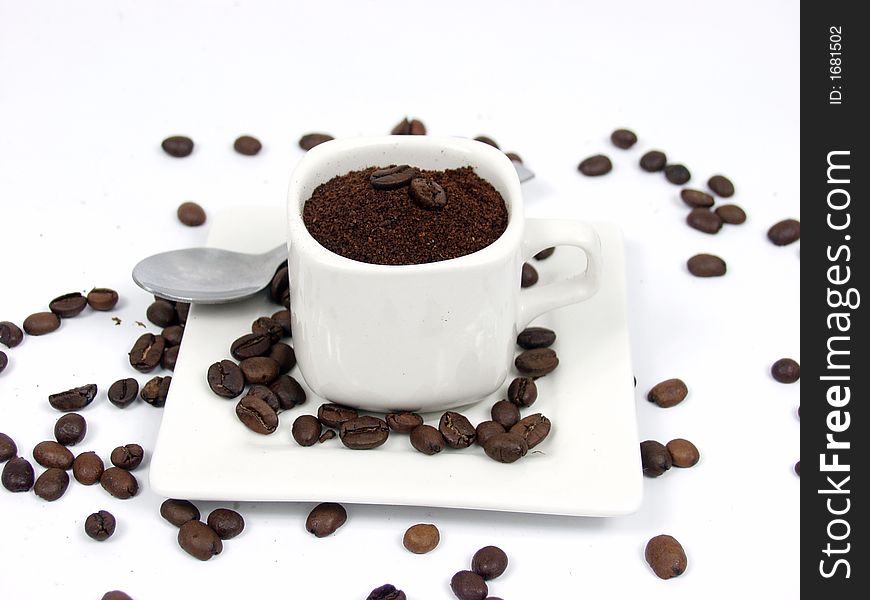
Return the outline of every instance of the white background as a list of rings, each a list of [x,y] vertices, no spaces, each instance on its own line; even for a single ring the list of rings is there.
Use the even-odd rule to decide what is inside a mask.
[[[242,503],[248,529],[207,564],[188,557],[175,544],[175,529],[158,516],[159,499],[147,486],[147,464],[136,472],[144,488],[134,500],[116,501],[99,488],[73,484],[55,504],[0,489],[0,598],[98,598],[107,590],[121,588],[138,600],[189,596],[365,598],[371,589],[389,580],[415,599],[450,599],[449,579],[481,545],[499,544],[512,559],[507,573],[491,585],[492,594],[506,599],[559,597],[729,598],[733,597],[798,598],[799,480],[791,470],[799,450],[799,384],[781,385],[769,377],[769,364],[786,355],[799,360],[799,244],[776,248],[764,236],[770,225],[784,218],[799,218],[799,7],[792,1],[670,2],[316,2],[22,2],[0,0],[0,320],[21,321],[61,293],[104,285],[119,290],[123,299],[113,313],[85,312],[54,333],[6,350],[11,364],[0,376],[0,430],[15,438],[23,455],[51,434],[57,414],[46,403],[47,394],[94,381],[102,393],[84,412],[91,429],[78,450],[95,449],[106,461],[113,446],[134,441],[153,447],[161,412],[141,403],[121,412],[105,400],[105,390],[114,379],[136,375],[125,360],[151,298],[128,278],[133,263],[150,253],[203,243],[207,230],[183,228],[173,214],[180,201],[195,200],[210,213],[241,204],[282,205],[290,172],[302,154],[296,140],[311,130],[342,136],[384,134],[404,115],[421,118],[433,135],[490,136],[522,156],[538,177],[524,186],[528,214],[615,221],[627,237],[630,318],[641,439],[689,438],[703,454],[698,466],[644,481],[645,501],[636,515],[610,519],[565,518],[412,508],[349,506],[349,522],[333,537],[316,540],[302,529],[310,505]],[[698,188],[715,172],[731,177],[749,220],[711,237],[687,227],[678,188],[636,166],[641,153],[655,147],[688,166]],[[642,558],[645,541],[661,532],[681,539],[690,560],[686,574],[670,581],[657,580]],[[430,555],[413,556],[400,546],[404,529],[417,521],[437,523],[443,543]],[[668,377],[683,377],[691,390],[687,401],[666,411],[644,400],[649,387]],[[686,258],[703,251],[719,254],[729,263],[725,278],[697,280],[685,271]],[[120,520],[115,536],[101,545],[83,535],[83,518],[104,507]],[[613,157],[614,171],[601,179],[586,178],[575,170],[580,159],[602,151]],[[162,153],[158,143],[175,132],[195,139],[195,154],[179,161]],[[265,149],[254,159],[234,154],[231,142],[243,132],[259,136]],[[633,128],[641,140],[629,152],[612,147],[607,136],[619,125]],[[204,515],[218,504],[200,503]]]

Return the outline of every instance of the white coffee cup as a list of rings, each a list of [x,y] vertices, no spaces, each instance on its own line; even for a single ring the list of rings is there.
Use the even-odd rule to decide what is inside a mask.
[[[589,225],[571,220],[525,219],[519,180],[511,162],[500,150],[470,139],[423,136],[386,136],[332,140],[309,150],[292,175],[288,196],[290,297],[294,349],[302,375],[313,392],[329,401],[376,411],[435,411],[467,404],[487,396],[502,385],[514,361],[517,334],[543,312],[590,298],[597,290],[601,257],[599,237]],[[472,254],[440,262],[403,266],[367,264],[330,252],[312,237],[302,219],[303,206],[317,186],[353,170],[404,163],[424,169],[438,170],[471,166],[475,173],[492,184],[505,200],[509,218],[506,230],[494,243]],[[555,283],[520,289],[521,265],[542,249],[560,245],[576,246],[585,251],[587,266],[583,273]]]

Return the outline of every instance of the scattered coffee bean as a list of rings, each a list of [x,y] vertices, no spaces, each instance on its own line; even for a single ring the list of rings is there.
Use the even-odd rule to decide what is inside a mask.
[[[544,260],[552,256],[555,251],[555,247],[549,247],[542,250],[534,255],[535,260]]]
[[[136,444],[126,444],[128,445],[116,447],[111,453],[110,460],[114,466],[128,471],[136,469],[142,462],[144,455],[144,450],[140,445]]]
[[[242,398],[236,407],[236,415],[246,427],[259,434],[266,435],[273,433],[276,429],[278,424],[278,419],[277,412],[265,401],[255,396],[249,394]]]
[[[160,335],[164,338],[165,347],[172,347],[180,345],[183,337],[184,329],[181,325],[171,325],[163,329]]]
[[[797,461],[794,465],[793,469],[795,473],[799,478],[800,476],[800,461]]]
[[[180,346],[173,346],[165,348],[161,361],[161,365],[165,370],[174,371],[179,353]]]
[[[50,311],[62,318],[71,318],[81,313],[87,305],[87,300],[79,291],[62,295],[52,300],[49,304]]]
[[[162,358],[165,347],[165,341],[162,336],[149,333],[144,333],[137,339],[129,353],[129,361],[132,367],[141,372],[150,372],[159,365]]]
[[[254,384],[263,384],[267,385],[275,381],[278,377],[280,373],[280,368],[278,364],[274,359],[268,357],[261,356],[243,359],[239,364],[239,366],[247,383]]]
[[[774,225],[768,230],[767,235],[768,239],[776,245],[781,246],[790,244],[800,239],[800,222],[793,219],[788,219],[779,222]],[[25,331],[27,329],[25,321]]]
[[[116,381],[109,387],[108,394],[108,398],[111,403],[120,408],[125,408],[131,404],[138,397],[139,391],[139,386],[138,381],[132,378],[127,378]]]
[[[283,337],[292,337],[292,326],[291,315],[289,311],[285,309],[276,312],[271,316],[272,320],[280,325],[283,331]]]
[[[182,326],[186,324],[188,318],[190,307],[189,303],[180,302],[176,302],[175,306],[176,310],[178,323],[182,325]]]
[[[652,402],[663,408],[667,408],[672,407],[682,402],[688,396],[688,389],[685,383],[681,380],[677,378],[673,378],[661,382],[655,385],[648,393],[647,399]]]
[[[398,433],[409,433],[419,426],[423,424],[423,419],[419,414],[410,412],[402,412],[398,413],[391,413],[386,415],[385,420],[390,429]]]
[[[542,377],[553,371],[559,365],[559,360],[555,352],[549,348],[534,348],[536,349],[527,350],[518,355],[515,360],[515,367],[522,373],[528,376],[536,378]]]
[[[372,187],[379,190],[391,190],[400,188],[410,184],[411,181],[419,175],[419,169],[408,165],[399,165],[373,171],[369,177],[369,180]]]
[[[779,382],[788,384],[796,382],[800,379],[800,364],[789,358],[783,358],[776,361],[771,367],[771,373],[774,379]]]
[[[521,288],[527,288],[532,286],[538,281],[539,277],[537,270],[529,263],[524,263],[522,267],[521,276]]]
[[[670,535],[658,535],[649,540],[646,546],[644,555],[647,562],[659,578],[667,579],[681,575],[687,569],[687,557],[680,543]]]
[[[91,451],[79,454],[74,460],[72,469],[74,478],[80,483],[84,485],[93,485],[99,482],[104,470],[104,464],[101,458]]]
[[[666,166],[667,160],[665,153],[657,150],[651,150],[644,154],[641,158],[639,163],[641,168],[645,171],[650,172],[658,172],[663,170]]]
[[[341,504],[329,502],[318,504],[318,505],[311,510],[306,520],[306,530],[319,538],[325,537],[332,534],[346,522],[347,518],[347,514],[345,509]]]
[[[327,441],[336,437],[336,432],[331,429],[327,429],[318,439],[318,443],[322,444]]]
[[[240,361],[249,358],[267,355],[270,351],[272,342],[268,335],[251,333],[242,336],[234,341],[231,345],[230,352],[233,357]]]
[[[498,577],[504,573],[508,565],[508,558],[505,552],[500,548],[493,546],[487,546],[478,550],[474,555],[472,559],[472,571],[481,576],[484,580],[488,581]]]
[[[119,299],[118,293],[114,290],[107,288],[93,288],[87,295],[87,304],[93,309],[99,311],[108,311],[112,309],[116,306]]]
[[[717,233],[722,228],[722,219],[715,213],[706,208],[693,208],[687,216],[686,221],[689,226],[704,233],[713,234]]]
[[[172,379],[172,376],[155,376],[144,384],[141,391],[140,396],[142,400],[156,408],[161,408],[165,405]]]
[[[353,408],[331,403],[326,403],[319,406],[317,414],[318,418],[324,426],[339,429],[344,422],[357,418],[359,415],[357,410]]]
[[[689,206],[697,208],[708,208],[713,206],[715,202],[713,196],[702,191],[687,188],[682,190],[680,194],[682,200]]]
[[[208,370],[207,375],[207,379],[210,389],[216,394],[222,397],[229,398],[233,398],[239,395],[243,391],[245,383],[244,375],[238,365],[232,361],[228,360],[222,360],[211,365]]]
[[[491,409],[491,414],[492,420],[498,423],[508,430],[520,420],[520,413],[518,407],[514,404],[507,400],[500,400],[493,405]]]
[[[322,429],[322,425],[318,418],[312,415],[301,415],[294,420],[291,430],[291,435],[298,444],[304,447],[308,447],[314,445],[320,438]]]
[[[446,206],[447,202],[447,195],[443,188],[436,182],[430,178],[420,177],[415,177],[410,181],[409,188],[409,195],[413,203],[420,208],[431,211],[440,210]]]
[[[184,225],[190,227],[195,227],[204,224],[206,220],[206,214],[204,209],[197,203],[190,201],[186,201],[179,205],[176,212],[178,220]]]
[[[498,433],[503,433],[506,431],[505,427],[494,421],[491,420],[480,422],[475,429],[476,435],[476,443],[482,447],[485,447],[487,441],[493,436]]]
[[[8,364],[8,358],[6,354],[4,352],[0,351],[0,374],[4,371]]]
[[[659,442],[654,440],[647,440],[640,443],[640,447],[643,475],[654,478],[658,477],[671,468],[672,464],[672,458],[666,447]]]
[[[104,541],[114,534],[116,527],[116,519],[112,514],[105,510],[101,510],[86,517],[84,528],[87,535],[97,541]]]
[[[625,149],[631,148],[637,141],[637,136],[633,131],[626,129],[617,129],[611,134],[610,138],[613,144],[619,148]]]
[[[246,156],[253,156],[258,154],[262,148],[262,144],[257,138],[247,135],[242,135],[235,140],[233,147],[236,152]]]
[[[682,185],[688,182],[691,178],[690,172],[683,164],[673,164],[665,166],[664,170],[665,176],[668,181],[676,185]]]
[[[391,584],[386,584],[374,589],[368,596],[366,600],[407,600],[407,596],[403,591],[396,588]]]
[[[146,316],[150,322],[159,327],[167,327],[177,322],[177,313],[174,305],[162,300],[157,300],[147,307]]]
[[[40,312],[29,315],[23,322],[23,329],[29,335],[37,336],[46,334],[57,330],[60,326],[60,318],[52,312]]]
[[[16,456],[17,452],[17,447],[14,441],[11,437],[4,433],[0,433],[0,462],[4,462]]]
[[[519,433],[513,430],[508,432],[496,433],[487,438],[483,445],[485,453],[492,459],[502,463],[512,463],[526,455],[530,446],[524,437]]]
[[[715,209],[715,213],[719,216],[723,223],[732,224],[743,224],[746,220],[746,214],[742,208],[734,204],[727,204],[719,206]]]
[[[71,468],[74,458],[73,454],[68,448],[53,440],[39,442],[33,449],[33,457],[36,462],[42,466],[48,468],[59,468],[65,470]]]
[[[389,429],[385,421],[376,417],[368,416],[362,416],[343,422],[340,427],[339,434],[340,440],[346,447],[356,450],[364,450],[376,448],[385,443],[389,435]]]
[[[452,448],[459,449],[466,448],[473,444],[476,437],[476,433],[475,429],[464,415],[451,411],[447,411],[441,416],[438,429],[443,437],[446,444]]]
[[[464,570],[458,572],[452,577],[450,585],[455,596],[460,600],[484,600],[488,594],[488,588],[486,583],[482,577],[472,571]]]
[[[238,512],[224,508],[219,508],[212,511],[207,518],[207,524],[218,536],[222,540],[229,540],[239,535],[244,530],[245,524],[243,517]]]
[[[333,136],[321,133],[310,133],[302,136],[298,143],[299,147],[306,151],[322,143],[333,140]]]
[[[257,334],[267,335],[273,344],[279,341],[283,336],[283,329],[280,324],[276,323],[269,317],[264,316],[256,319],[252,325],[252,333]]]
[[[15,324],[8,321],[2,321],[0,324],[0,342],[9,348],[12,348],[20,344],[23,339],[23,331]]]
[[[556,333],[548,328],[540,327],[528,327],[521,332],[517,337],[517,344],[524,349],[531,349],[549,347],[556,341]]]
[[[255,384],[250,387],[247,395],[256,397],[266,402],[276,413],[282,410],[281,404],[276,394],[268,387],[261,384]]]
[[[578,164],[578,170],[583,174],[587,176],[600,176],[610,172],[612,169],[612,164],[609,158],[604,155],[600,154],[588,157]]]
[[[420,120],[416,119],[409,120],[405,118],[395,125],[391,131],[391,135],[426,135],[426,130],[425,125]]]
[[[134,475],[127,471],[113,466],[104,470],[100,478],[100,484],[109,494],[118,499],[129,499],[137,494],[139,487],[138,482]]]
[[[306,393],[299,383],[293,378],[286,375],[282,375],[268,387],[277,396],[281,410],[288,410],[298,405],[303,404],[306,400]]]
[[[167,499],[161,504],[160,511],[161,516],[166,520],[177,527],[181,527],[185,523],[192,520],[199,520],[200,516],[200,512],[196,506],[187,500],[177,499]]]
[[[48,399],[51,406],[58,410],[67,412],[79,410],[89,405],[95,397],[97,393],[97,387],[94,383],[85,385],[55,394],[49,395]]]
[[[735,191],[733,183],[727,178],[721,175],[714,175],[708,180],[707,185],[714,193],[720,197],[727,198],[734,195]]]
[[[403,537],[403,544],[406,549],[415,554],[424,554],[433,550],[440,543],[440,533],[437,527],[432,524],[417,524],[408,528]]]
[[[539,412],[525,417],[512,427],[510,428],[509,433],[515,433],[520,435],[526,442],[530,450],[539,444],[549,435],[551,428],[551,421]]]
[[[474,140],[484,143],[493,147],[497,149],[501,149],[500,148],[496,141],[489,137],[484,135],[481,135],[474,138]]]
[[[690,273],[697,277],[716,277],[725,275],[727,268],[725,261],[716,255],[702,253],[691,257],[687,262],[687,268]]]
[[[521,156],[514,152],[505,152],[506,155],[511,161],[519,163],[523,163]]]
[[[700,455],[696,446],[691,442],[685,439],[677,438],[670,441],[665,445],[671,457],[673,466],[684,468],[688,468],[694,466],[700,460]]]
[[[530,377],[517,377],[511,383],[508,388],[507,397],[508,401],[520,407],[529,407],[537,400],[537,388],[534,380]]]
[[[133,600],[129,595],[122,591],[118,590],[114,590],[105,593],[100,600]]]
[[[417,427],[410,433],[410,442],[413,448],[426,455],[433,455],[443,451],[445,444],[445,440],[439,430],[432,426],[423,424]]]
[[[195,558],[202,561],[207,561],[213,556],[220,554],[224,548],[221,540],[217,534],[206,524],[198,520],[190,520],[183,524],[179,529],[177,538],[179,546],[186,552]]]
[[[34,471],[30,462],[21,457],[16,457],[8,460],[5,464],[0,477],[0,481],[5,488],[11,492],[27,492],[34,486]]]
[[[168,154],[176,158],[185,157],[191,154],[194,147],[194,143],[189,137],[183,136],[170,136],[163,141],[161,145],[164,151]]]
[[[286,265],[281,265],[276,271],[270,283],[269,290],[269,295],[273,302],[281,304],[284,295],[289,293],[289,280],[288,269]]]
[[[43,472],[36,480],[33,487],[34,492],[37,496],[46,501],[51,502],[55,501],[63,496],[69,485],[70,480],[68,474],[65,469],[52,467]]]
[[[279,342],[272,345],[268,357],[274,360],[279,365],[279,374],[283,375],[287,373],[295,367],[296,363],[295,351],[289,345]]]

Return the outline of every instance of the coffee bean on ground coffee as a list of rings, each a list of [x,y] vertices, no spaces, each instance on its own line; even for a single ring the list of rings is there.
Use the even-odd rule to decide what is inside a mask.
[[[319,538],[325,537],[333,533],[345,523],[347,519],[347,514],[345,509],[341,504],[329,502],[325,502],[317,505],[311,511],[307,517],[305,527],[307,531]]]
[[[680,543],[670,535],[658,535],[649,540],[645,548],[644,556],[647,562],[659,578],[667,579],[681,575],[687,569],[687,557]]]
[[[139,386],[138,381],[132,378],[126,378],[114,382],[109,388],[108,393],[108,398],[111,403],[120,408],[125,408],[135,401],[139,394]]]
[[[487,546],[478,550],[474,555],[472,559],[472,570],[479,575],[485,580],[488,581],[498,577],[504,573],[508,565],[508,557],[503,550],[495,546]]]
[[[689,188],[681,190],[680,196],[684,203],[692,207],[697,207],[708,208],[714,206],[714,200],[713,196],[702,191]]]
[[[200,516],[200,512],[197,507],[187,500],[177,499],[167,499],[161,504],[160,513],[163,518],[172,524],[178,527],[191,520],[199,520]]]
[[[727,268],[725,261],[719,257],[711,254],[702,253],[691,257],[687,262],[687,268],[690,273],[697,277],[716,277],[725,275]]]
[[[719,216],[723,223],[732,224],[743,224],[746,220],[746,214],[742,208],[734,204],[727,204],[719,206],[715,209],[715,213]]]
[[[389,435],[389,429],[385,421],[379,418],[371,416],[362,416],[343,422],[340,427],[339,436],[341,441],[346,447],[356,450],[366,450],[375,448],[385,443]]]
[[[668,181],[676,185],[682,185],[686,183],[691,179],[691,175],[688,169],[683,164],[672,164],[666,166],[664,169],[665,176]]]
[[[140,445],[136,444],[126,444],[128,445],[116,447],[112,452],[110,458],[113,465],[119,468],[127,470],[135,470],[141,463],[144,456],[144,450]]]
[[[7,461],[4,466],[0,478],[0,482],[5,488],[11,492],[25,492],[30,490],[34,484],[34,471],[32,466],[29,461],[21,457],[16,457]]]
[[[647,398],[650,402],[654,402],[659,406],[665,408],[673,407],[683,401],[688,396],[688,390],[686,384],[678,378],[673,378],[661,382],[655,385],[649,392]]]
[[[618,129],[613,131],[610,137],[613,144],[619,148],[624,149],[631,148],[637,141],[637,136],[633,131],[626,129]]]
[[[224,508],[219,508],[212,511],[207,518],[207,523],[222,540],[229,540],[239,535],[244,529],[245,523],[243,517],[236,511]]]
[[[71,468],[74,458],[73,454],[68,448],[53,440],[39,442],[33,449],[33,456],[35,461],[42,466],[48,468],[60,468],[65,470]]]
[[[542,348],[551,346],[556,341],[556,333],[548,328],[540,327],[528,327],[518,334],[517,339],[517,344],[524,349]]]
[[[107,288],[93,288],[87,295],[87,302],[92,309],[99,311],[108,311],[115,307],[119,299],[118,293],[114,290]]]
[[[65,446],[70,446],[79,443],[85,436],[87,429],[87,424],[85,418],[76,413],[70,413],[64,415],[57,420],[54,427],[54,431],[55,439],[61,444]]]
[[[12,348],[20,344],[23,339],[23,331],[15,324],[8,321],[0,322],[0,342],[9,348]]]
[[[0,462],[4,462],[16,456],[17,452],[17,447],[14,441],[11,437],[4,433],[0,433]]]
[[[445,191],[440,185],[430,178],[422,177],[415,177],[410,181],[409,188],[409,195],[413,203],[420,208],[427,210],[434,211],[443,209],[447,203],[447,196]]]
[[[179,205],[177,209],[177,219],[183,224],[190,227],[195,227],[204,224],[206,220],[206,214],[203,208],[195,202],[187,201]]]
[[[62,295],[52,300],[49,304],[49,310],[62,318],[71,318],[81,313],[87,305],[87,300],[79,291]]]
[[[773,243],[778,246],[788,245],[800,239],[800,222],[793,219],[787,219],[777,223],[770,228],[767,233],[768,239]]]
[[[550,420],[545,416],[540,413],[536,413],[523,418],[510,429],[509,433],[519,434],[526,442],[530,450],[539,444],[549,435],[552,425]]]
[[[515,367],[522,373],[530,377],[538,378],[542,377],[553,371],[559,365],[559,360],[555,352],[549,348],[534,348],[536,349],[527,350],[517,356],[515,360]]]
[[[49,395],[48,399],[51,406],[57,410],[69,412],[79,410],[89,405],[95,397],[97,393],[97,387],[94,383],[85,385],[55,394]]]
[[[708,208],[693,208],[687,216],[686,221],[689,226],[699,231],[710,234],[715,234],[722,228],[722,221],[718,214],[709,210]]]
[[[393,135],[426,135],[426,130],[425,125],[419,119],[412,119],[410,120],[406,117],[392,128],[391,133]]]
[[[663,170],[667,162],[667,158],[664,152],[656,150],[651,150],[644,154],[639,161],[640,166],[644,171],[651,172],[658,172]]]
[[[409,439],[413,448],[422,453],[428,455],[433,455],[439,453],[444,449],[445,443],[444,437],[439,430],[432,426],[424,424],[417,427],[411,432]]]
[[[484,600],[488,594],[488,588],[486,583],[482,577],[472,571],[464,570],[458,572],[451,578],[450,587],[456,597],[460,600]]]
[[[670,441],[666,444],[666,448],[671,456],[673,466],[684,468],[688,468],[694,466],[700,460],[700,455],[696,446],[687,439],[677,438]]]
[[[192,152],[194,147],[194,143],[189,137],[183,136],[170,136],[163,141],[161,145],[164,151],[171,156],[179,158],[189,156]]]
[[[647,440],[640,443],[640,447],[643,475],[654,478],[658,477],[671,468],[672,464],[672,458],[666,447],[659,442],[654,440]]]
[[[312,415],[301,415],[294,420],[291,430],[291,434],[294,440],[300,445],[304,447],[312,446],[319,440],[322,429],[322,425],[318,418]]]
[[[577,169],[583,174],[590,177],[603,175],[609,173],[612,169],[612,164],[610,160],[607,156],[600,154],[589,157],[580,162]]]
[[[734,184],[727,178],[721,175],[714,175],[708,180],[707,185],[714,193],[720,197],[727,198],[733,196],[735,192]]]
[[[371,591],[365,600],[407,600],[407,596],[403,591],[398,589],[393,584],[385,584],[378,587]]]
[[[537,283],[539,276],[537,271],[530,263],[524,263],[521,272],[521,287],[526,288],[530,287]]]
[[[235,151],[243,155],[249,156],[253,156],[259,153],[262,148],[261,142],[255,137],[247,135],[242,135],[235,140],[233,147]]]
[[[34,493],[41,498],[49,502],[53,502],[62,497],[69,485],[70,480],[68,473],[64,469],[52,467],[43,472],[36,480],[33,487]]]
[[[179,546],[189,554],[198,560],[205,561],[222,552],[223,548],[222,542],[218,535],[207,525],[198,520],[190,520],[183,524],[179,529],[177,537]]]
[[[97,541],[104,541],[114,534],[116,527],[116,519],[112,514],[105,510],[101,510],[88,516],[85,521],[84,528],[87,535]]]
[[[476,443],[482,447],[486,447],[486,442],[493,436],[498,433],[505,433],[506,431],[505,427],[494,421],[490,420],[488,421],[483,421],[478,424],[475,429],[476,435]]]
[[[408,528],[403,537],[403,544],[406,549],[415,554],[424,554],[433,550],[440,543],[440,533],[437,527],[432,524],[417,524]]]
[[[23,322],[23,329],[28,335],[37,336],[46,334],[57,330],[60,326],[60,318],[52,312],[40,312],[29,315]]]
[[[80,483],[84,485],[93,485],[99,482],[104,470],[104,464],[101,458],[92,451],[80,453],[74,460],[72,468],[74,478]]]
[[[781,383],[794,383],[800,379],[800,364],[789,358],[783,358],[776,361],[771,367],[771,373],[774,379]]]
[[[119,499],[129,499],[137,494],[139,487],[138,482],[134,475],[123,469],[116,467],[110,467],[104,470],[100,478],[101,486],[111,495]]]

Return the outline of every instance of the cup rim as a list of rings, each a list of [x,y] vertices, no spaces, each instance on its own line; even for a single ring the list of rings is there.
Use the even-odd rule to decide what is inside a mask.
[[[293,170],[289,186],[287,201],[288,243],[292,254],[294,249],[323,264],[336,268],[382,272],[434,271],[448,270],[490,263],[511,252],[521,241],[524,217],[519,178],[509,158],[501,151],[483,142],[460,137],[391,135],[344,138],[325,142],[309,150]],[[302,208],[308,199],[301,197],[303,188],[316,176],[318,185],[350,171],[375,166],[378,162],[402,164],[389,156],[408,148],[418,152],[422,150],[436,155],[454,152],[469,159],[468,164],[476,172],[482,167],[497,178],[481,176],[497,189],[505,202],[508,214],[508,222],[505,231],[491,244],[472,253],[451,259],[427,263],[403,265],[387,265],[363,262],[337,254],[321,244],[309,232],[302,218]],[[370,164],[353,167],[340,172],[335,167],[335,157],[351,152],[365,152],[373,157]],[[457,168],[464,165],[440,167]]]

